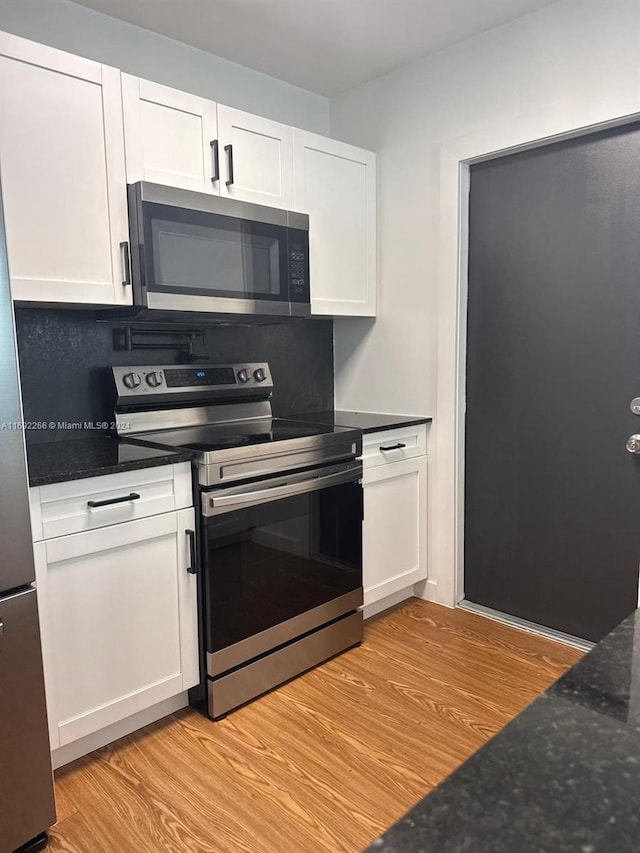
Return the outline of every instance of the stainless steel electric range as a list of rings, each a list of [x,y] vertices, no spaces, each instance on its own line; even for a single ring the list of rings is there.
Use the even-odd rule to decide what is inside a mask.
[[[208,715],[216,720],[233,709],[362,640],[362,497],[361,432],[355,429],[321,426],[272,417],[271,403],[273,385],[268,364],[206,365],[190,366],[113,367],[117,392],[116,421],[120,438],[157,447],[188,449],[194,452],[196,504],[200,516],[198,550],[203,683]]]

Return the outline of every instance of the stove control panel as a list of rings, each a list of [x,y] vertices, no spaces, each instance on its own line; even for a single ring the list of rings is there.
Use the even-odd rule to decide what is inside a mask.
[[[189,366],[173,365],[164,365],[113,367],[112,370],[119,399],[174,395],[179,396],[233,396],[254,391],[267,394],[273,386],[269,368],[266,363],[245,363],[243,364],[221,365],[206,364]]]

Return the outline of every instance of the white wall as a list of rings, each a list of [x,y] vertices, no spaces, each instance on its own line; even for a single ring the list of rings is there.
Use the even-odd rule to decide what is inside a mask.
[[[329,103],[328,99],[237,64],[143,29],[109,17],[66,0],[0,0],[0,29],[27,38],[111,65],[129,73],[196,94],[241,109],[325,135],[329,126]]]
[[[558,117],[566,116],[566,127],[579,127],[599,113],[622,115],[640,111],[640,3],[636,0],[564,0],[534,14],[461,43],[433,57],[421,60],[333,99],[331,106],[331,132],[334,137],[378,151],[380,296],[377,321],[336,320],[335,341],[337,379],[336,398],[338,407],[435,415],[430,444],[430,469],[436,471],[430,495],[430,542],[435,543],[451,519],[442,517],[444,504],[450,511],[451,447],[455,437],[438,433],[437,386],[440,147],[459,137],[470,137],[495,128],[519,126],[541,130],[560,124]],[[438,582],[437,599],[453,604],[452,550],[436,547],[430,549],[430,577]],[[447,433],[452,433],[450,413],[441,419]]]

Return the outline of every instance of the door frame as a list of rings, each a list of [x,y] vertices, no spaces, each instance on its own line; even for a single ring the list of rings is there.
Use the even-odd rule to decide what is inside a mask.
[[[574,109],[555,110],[541,114],[525,114],[470,135],[450,140],[440,147],[440,182],[437,377],[436,416],[429,441],[432,448],[433,472],[429,520],[430,568],[425,597],[454,608],[464,599],[464,495],[466,383],[466,334],[468,279],[469,204],[470,166],[479,162],[624,125],[640,119],[637,99],[630,112],[628,103],[616,104],[613,97],[611,105],[577,104]]]

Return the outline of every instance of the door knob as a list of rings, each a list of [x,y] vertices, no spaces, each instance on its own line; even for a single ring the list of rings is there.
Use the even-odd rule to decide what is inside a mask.
[[[640,454],[640,434],[632,434],[628,439],[626,443],[626,448],[629,453],[636,454]]]

